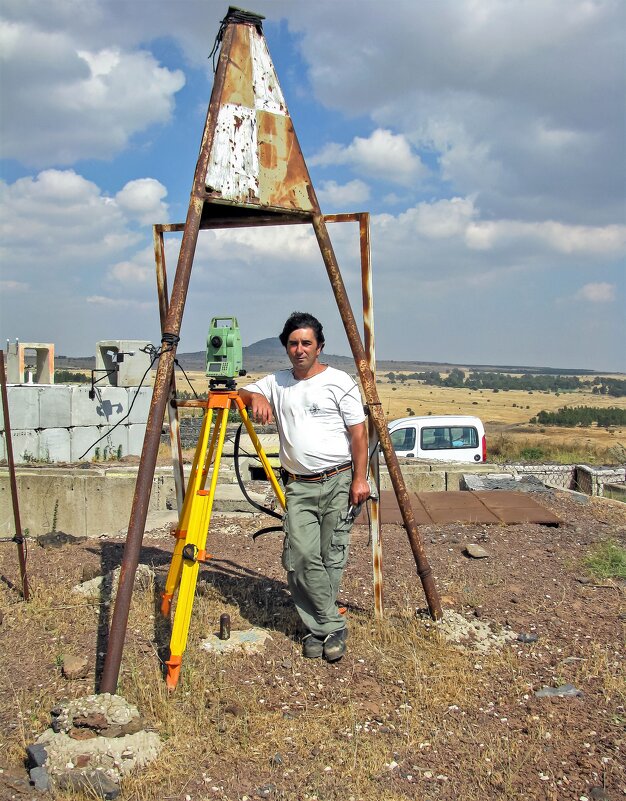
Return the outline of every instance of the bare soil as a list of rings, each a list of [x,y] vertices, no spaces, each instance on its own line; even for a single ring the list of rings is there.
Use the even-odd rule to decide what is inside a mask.
[[[426,604],[405,531],[401,526],[383,526],[385,624],[376,624],[373,613],[371,553],[367,526],[354,527],[351,555],[341,591],[351,633],[346,656],[337,664],[301,659],[298,627],[280,567],[281,535],[274,532],[252,541],[252,533],[273,521],[263,515],[214,518],[209,538],[212,563],[202,570],[180,688],[163,702],[159,657],[167,643],[162,626],[132,608],[122,666],[121,690],[168,739],[158,767],[140,781],[123,784],[121,799],[342,799],[543,799],[547,801],[616,800],[626,795],[626,688],[624,669],[625,582],[591,579],[582,562],[596,543],[612,538],[626,547],[626,507],[620,503],[549,490],[533,497],[565,521],[560,527],[447,525],[422,528],[420,532],[444,606],[471,621],[486,621],[493,629],[538,636],[536,642],[512,641],[487,653],[442,640],[429,620],[415,613]],[[122,539],[91,539],[52,549],[30,545],[28,562],[33,598],[26,606],[9,583],[20,583],[14,543],[0,548],[2,618],[0,636],[4,665],[0,682],[0,799],[41,798],[26,786],[22,748],[46,727],[50,708],[58,699],[93,693],[100,655],[105,649],[109,607],[100,605],[88,613],[70,592],[87,570],[108,570],[121,563]],[[215,631],[221,610],[230,612],[233,628],[267,627],[273,639],[264,654],[219,660],[198,653],[198,639]],[[145,534],[141,558],[163,579],[169,564],[172,539],[161,529]],[[67,652],[89,653],[94,670],[85,680],[67,682],[59,666]],[[169,716],[182,704],[200,730],[190,740],[186,762]],[[570,683],[582,693],[576,697],[537,698],[534,691]],[[463,552],[467,543],[479,543],[490,556],[472,560]]]

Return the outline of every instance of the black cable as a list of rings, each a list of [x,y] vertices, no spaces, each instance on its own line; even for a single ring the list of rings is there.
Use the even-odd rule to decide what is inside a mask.
[[[236,477],[240,488],[246,500],[255,508],[260,511],[276,518],[282,520],[282,515],[271,509],[263,506],[252,499],[247,492],[242,479],[239,464],[239,445],[243,424],[242,422],[239,426],[235,435],[234,444],[234,464]],[[280,529],[271,529],[275,531]],[[265,528],[262,532],[266,532]]]
[[[232,22],[253,24],[259,34],[262,34],[262,20],[266,18],[261,15],[245,11],[241,9],[230,7],[227,14],[222,20],[211,51],[208,58],[213,60],[213,72],[216,72],[216,56],[228,24]]]
[[[151,344],[140,350],[150,355],[154,354],[150,364],[143,376],[131,403],[128,410],[127,414],[116,423],[113,427],[106,431],[103,435],[90,445],[82,455],[78,459],[79,462],[92,448],[109,435],[122,423],[129,417],[140,390],[149,372],[152,368],[155,362],[165,351],[156,349]],[[163,334],[163,336],[172,336]]]

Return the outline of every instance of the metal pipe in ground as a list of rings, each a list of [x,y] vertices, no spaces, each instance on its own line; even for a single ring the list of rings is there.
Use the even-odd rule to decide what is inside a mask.
[[[14,459],[13,453],[7,388],[5,370],[4,353],[0,348],[0,386],[3,408],[4,425],[7,460],[10,482],[14,521],[14,540],[17,545],[23,599],[29,601],[29,587],[26,566],[26,555],[24,545],[24,540],[21,525]]]
[[[372,419],[385,457],[391,480],[401,513],[420,579],[422,583],[431,617],[436,620],[442,617],[441,603],[415,520],[408,493],[390,437],[387,425],[377,391],[374,376],[369,366],[358,328],[350,304],[323,215],[314,215],[312,222],[333,291],[350,345]]]

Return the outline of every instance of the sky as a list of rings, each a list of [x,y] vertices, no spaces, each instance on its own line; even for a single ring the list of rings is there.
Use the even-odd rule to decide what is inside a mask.
[[[626,4],[620,0],[257,0],[246,7],[265,16],[263,31],[323,213],[370,212],[376,356],[381,359],[626,371],[625,37]],[[160,343],[151,225],[184,221],[213,80],[211,49],[229,3],[212,0],[0,0],[0,341],[54,342],[57,355],[94,355],[97,340],[144,340]],[[327,353],[351,353],[311,227],[286,226],[200,233],[181,333],[180,354],[204,349],[211,317],[236,316],[244,345],[278,334],[292,310],[311,311],[324,323]],[[361,320],[358,227],[347,223],[328,226],[357,320]],[[179,236],[166,236],[168,275],[173,279]]]

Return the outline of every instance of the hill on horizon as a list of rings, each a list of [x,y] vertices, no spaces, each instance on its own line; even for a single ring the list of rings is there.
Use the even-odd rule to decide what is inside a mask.
[[[476,371],[491,371],[496,372],[570,375],[604,375],[606,371],[582,369],[511,365],[466,364],[417,360],[399,360],[377,359],[377,373],[400,371],[422,372],[432,370],[447,372],[454,368]],[[277,337],[268,337],[243,347],[243,366],[248,373],[271,372],[289,367],[289,362],[284,349]],[[95,365],[95,357],[68,357],[60,355],[55,358],[56,369],[93,369]],[[198,371],[205,371],[205,350],[177,354],[177,359],[185,370]],[[352,374],[357,373],[353,357],[329,354],[323,351],[323,362]]]

